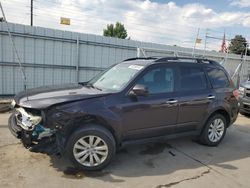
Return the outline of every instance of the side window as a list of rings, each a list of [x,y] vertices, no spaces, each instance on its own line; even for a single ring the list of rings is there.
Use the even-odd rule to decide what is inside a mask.
[[[164,67],[160,67],[151,70],[144,75],[144,76],[136,83],[145,85],[148,89],[149,90],[149,94],[153,94],[164,93],[173,92],[174,90],[174,70],[171,68]]]
[[[184,66],[180,66],[179,71],[180,69],[180,77],[179,75],[180,81],[180,90],[183,91],[189,91],[206,89],[207,87],[207,82],[205,74],[203,70],[199,68],[195,67]]]
[[[228,86],[229,85],[229,81],[224,71],[216,68],[207,68],[206,71],[207,69],[208,76],[210,80],[213,87],[214,88],[223,88]]]

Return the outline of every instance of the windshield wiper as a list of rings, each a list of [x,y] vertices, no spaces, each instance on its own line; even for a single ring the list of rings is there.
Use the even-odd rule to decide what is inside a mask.
[[[97,87],[92,84],[89,84],[89,83],[85,86],[90,87],[96,89],[100,91],[102,91],[102,89]]]
[[[86,86],[87,84],[87,82],[79,82],[77,83],[83,86]]]

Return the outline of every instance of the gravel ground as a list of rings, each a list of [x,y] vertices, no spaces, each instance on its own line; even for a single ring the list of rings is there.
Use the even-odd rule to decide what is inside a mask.
[[[144,187],[163,188],[172,187],[176,188],[185,187],[221,188],[226,187],[250,187],[250,181],[249,177],[250,171],[250,118],[239,115],[238,119],[234,126],[230,127],[224,140],[218,147],[208,147],[192,142],[190,138],[171,140],[166,143],[157,143],[145,145],[136,145],[128,147],[118,153],[112,164],[102,171],[89,173],[79,171],[71,167],[70,163],[65,158],[50,157],[45,154],[33,153],[23,147],[18,140],[13,137],[10,133],[7,126],[7,121],[9,114],[0,114],[0,187],[68,187],[66,188],[75,187],[97,187],[122,188],[131,187],[135,188]]]

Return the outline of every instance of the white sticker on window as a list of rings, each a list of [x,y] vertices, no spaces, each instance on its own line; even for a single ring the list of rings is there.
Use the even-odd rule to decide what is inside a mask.
[[[133,69],[140,70],[144,67],[143,66],[135,65],[130,65],[129,68]]]

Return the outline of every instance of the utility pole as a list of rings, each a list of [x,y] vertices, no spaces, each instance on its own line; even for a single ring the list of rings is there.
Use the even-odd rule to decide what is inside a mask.
[[[31,26],[33,26],[33,0],[31,0]]]

